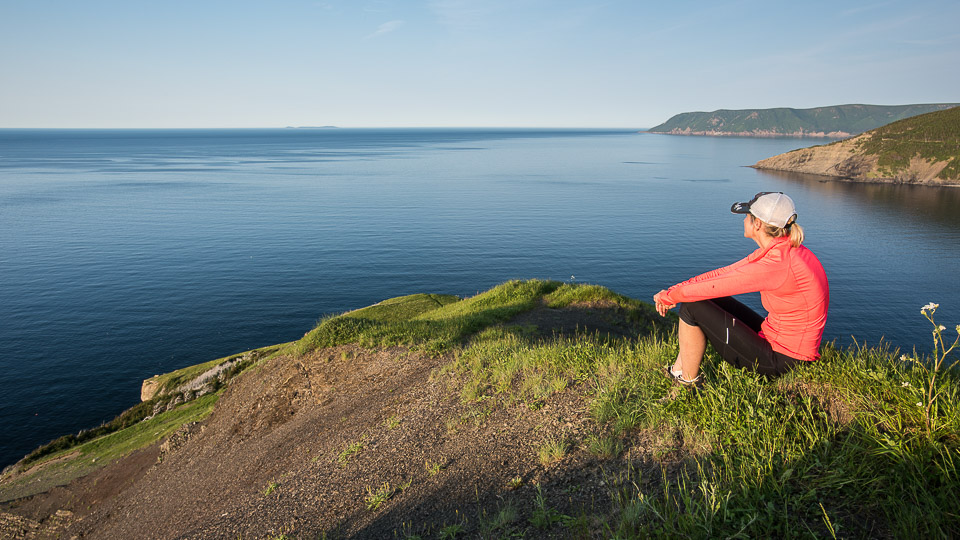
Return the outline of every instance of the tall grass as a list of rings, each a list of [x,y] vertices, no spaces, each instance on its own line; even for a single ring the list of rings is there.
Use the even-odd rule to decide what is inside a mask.
[[[659,479],[659,490],[638,490],[632,480],[621,484],[634,487],[614,493],[617,507],[607,520],[608,534],[617,537],[803,537],[948,536],[960,534],[960,474],[960,416],[957,409],[960,385],[956,368],[935,373],[918,363],[903,362],[885,347],[841,350],[826,344],[821,360],[774,381],[728,366],[711,351],[704,363],[705,384],[699,392],[675,387],[659,371],[676,356],[675,336],[650,334],[635,340],[614,341],[589,334],[536,340],[516,327],[496,326],[477,333],[450,367],[466,375],[461,397],[469,402],[496,395],[505,402],[538,401],[572,386],[587,393],[597,431],[623,437],[642,432],[661,439],[665,450],[683,463],[679,473]],[[611,300],[610,292],[564,285],[555,295],[581,302]],[[925,397],[933,377],[937,377],[938,406],[930,408],[936,436],[927,437]],[[596,446],[601,438],[594,434],[582,446]]]

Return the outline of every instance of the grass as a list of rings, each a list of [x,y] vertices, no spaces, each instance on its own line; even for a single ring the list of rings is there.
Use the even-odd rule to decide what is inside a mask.
[[[481,528],[484,533],[483,537],[492,536],[494,532],[505,528],[516,522],[520,518],[517,509],[511,505],[507,505],[498,509],[493,515],[488,517],[484,513]]]
[[[409,488],[413,481],[409,481],[393,487],[389,482],[385,482],[376,488],[366,487],[367,494],[364,501],[368,510],[375,511],[383,504],[397,493],[402,492]]]
[[[191,381],[208,370],[225,362],[238,361],[231,367],[223,371],[214,382],[213,391],[221,389],[224,381],[228,381],[256,363],[260,360],[272,358],[284,345],[276,345],[253,350],[238,354],[187,367],[151,378],[160,390],[152,399],[139,403],[123,412],[112,420],[97,427],[74,434],[65,435],[37,448],[29,454],[19,463],[20,467],[43,461],[47,457],[61,454],[84,443],[133,426],[151,416],[156,406],[164,406],[174,397],[171,393],[184,384]],[[188,395],[180,395],[188,402],[194,399],[194,393]]]
[[[182,406],[125,429],[86,443],[78,448],[81,455],[102,460],[111,460],[163,438],[175,431],[182,425],[192,422],[201,421],[211,413],[220,394],[209,394]]]
[[[940,374],[936,435],[924,437],[924,409],[917,406],[931,374],[915,365],[898,361],[896,351],[869,349],[840,350],[826,344],[821,361],[773,382],[727,366],[711,351],[703,369],[707,384],[699,392],[677,391],[660,373],[660,367],[676,357],[675,336],[661,332],[647,306],[598,286],[514,281],[482,295],[428,312],[420,318],[451,325],[461,342],[449,369],[465,376],[461,392],[464,402],[526,403],[535,410],[553,395],[574,388],[589,395],[590,412],[597,430],[584,444],[596,456],[609,460],[623,452],[623,439],[642,431],[655,440],[653,454],[660,459],[679,460],[684,464],[679,474],[659,479],[660,490],[625,492],[616,496],[616,509],[608,515],[590,517],[604,523],[613,536],[758,536],[912,534],[942,535],[957,528],[960,507],[951,492],[960,489],[960,424],[956,403],[960,402],[960,386],[955,368]],[[580,304],[618,306],[623,315],[649,331],[637,339],[613,340],[590,334],[542,339],[522,328],[499,325],[505,309],[514,314],[538,304],[536,294],[543,304],[556,308]],[[545,465],[559,461],[567,450],[563,441],[552,440],[541,446],[537,454]],[[562,516],[541,505],[534,515],[535,526],[549,528]],[[511,302],[504,301],[507,293],[519,295]],[[457,340],[444,338],[446,346],[453,347]],[[381,336],[400,330],[378,329]],[[519,477],[511,487],[521,487]]]
[[[560,286],[559,282],[532,280],[528,281],[511,281],[468,299],[458,300],[453,297],[430,295],[414,295],[400,298],[395,302],[378,304],[375,311],[360,310],[324,319],[302,339],[286,348],[286,352],[302,355],[318,348],[354,343],[369,348],[401,345],[433,353],[443,353],[461,344],[471,335],[482,329],[507,320],[538,305],[542,297]],[[426,302],[422,296],[431,296],[435,303]]]
[[[559,438],[550,438],[538,449],[538,457],[541,464],[547,466],[562,460],[567,453],[568,447],[567,442]]]
[[[163,398],[159,398],[140,403],[125,411],[109,422],[95,428],[83,431],[75,435],[71,434],[62,436],[47,444],[41,446],[30,453],[20,463],[21,467],[40,461],[49,456],[60,454],[64,451],[73,448],[86,442],[134,425],[151,415],[154,407]]]
[[[350,444],[339,454],[336,461],[341,467],[345,467],[351,458],[360,452],[364,448],[365,438],[361,436],[361,439]]]
[[[449,367],[465,377],[461,396],[469,403],[496,397],[499,403],[539,403],[564,389],[550,382],[560,380],[588,394],[591,414],[598,433],[585,442],[590,451],[604,458],[620,454],[622,438],[643,432],[655,440],[655,456],[683,463],[680,474],[659,479],[659,491],[632,490],[617,496],[617,510],[603,518],[613,536],[799,536],[944,535],[960,529],[960,505],[953,494],[960,490],[960,410],[960,387],[957,368],[941,372],[937,381],[940,397],[935,408],[935,433],[926,435],[926,407],[919,406],[932,375],[921,363],[901,363],[896,352],[878,348],[839,349],[825,344],[822,360],[774,381],[729,367],[710,350],[703,371],[706,383],[698,393],[674,388],[658,369],[676,356],[675,336],[652,333],[635,340],[612,341],[588,334],[540,340],[506,326],[491,326],[475,334]],[[552,291],[557,303],[611,301],[611,293],[587,286],[564,285]],[[562,455],[556,443],[542,446],[538,454],[546,465]],[[541,510],[536,526],[550,527],[552,513]]]
[[[444,526],[442,529],[441,527],[437,537],[443,540],[450,539],[454,539],[465,530],[463,525],[459,524],[452,524]]]
[[[590,452],[597,457],[601,459],[611,459],[619,456],[623,449],[623,443],[619,436],[611,434],[601,435],[603,434],[590,434],[587,438],[587,445]]]
[[[375,511],[393,495],[394,489],[390,484],[385,482],[376,488],[367,487],[366,489],[367,495],[364,500],[368,510]]]
[[[569,522],[572,518],[569,516],[562,514],[554,508],[548,506],[540,486],[537,486],[537,494],[535,498],[535,507],[529,520],[532,525],[536,528],[542,530],[551,528],[555,524]]]
[[[874,131],[872,136],[860,142],[859,147],[864,152],[880,156],[878,164],[882,173],[888,176],[893,176],[908,166],[912,158],[919,157],[936,162],[947,162],[947,165],[938,176],[945,179],[952,178],[960,178],[960,106],[947,110],[925,114],[891,123]]]
[[[427,460],[424,465],[426,471],[430,476],[434,476],[438,474],[443,468],[442,462],[431,462]]]
[[[451,295],[421,294],[415,294],[385,300],[377,304],[346,313],[348,316],[386,322],[397,322],[411,319],[428,312],[452,303],[460,301],[459,297]]]
[[[515,514],[478,523],[489,530],[518,532],[528,522],[531,536],[547,530],[590,528],[594,536],[623,538],[644,537],[952,537],[960,533],[960,368],[931,369],[927,358],[900,359],[899,353],[881,347],[841,349],[825,344],[821,360],[774,381],[726,366],[710,349],[702,370],[705,385],[697,392],[676,388],[659,371],[676,356],[676,339],[646,305],[597,286],[541,281],[509,282],[469,299],[413,295],[324,320],[302,340],[286,347],[289,354],[344,342],[377,347],[401,344],[430,352],[452,352],[445,372],[459,373],[467,414],[449,419],[450,430],[467,421],[483,422],[495,407],[541,408],[556,394],[573,392],[583,395],[591,422],[584,441],[549,439],[537,452],[545,464],[555,463],[580,447],[606,461],[623,454],[624,446],[640,439],[649,461],[643,469],[608,467],[613,473],[604,482],[614,506],[594,507],[573,519],[551,506],[539,488],[533,505],[520,516]],[[77,457],[47,468],[90,466],[166,436],[185,422],[204,418],[217,398],[214,394],[76,447]],[[586,332],[551,337],[506,323],[516,314],[538,307],[608,306],[640,332],[637,337],[612,338]],[[364,503],[375,511],[405,486],[368,487]],[[336,459],[343,466],[364,448],[364,438],[347,446]],[[519,475],[503,485],[519,497],[528,491]],[[425,462],[425,475],[438,474],[439,464]],[[657,460],[663,463],[660,476],[650,474]],[[46,460],[65,456],[66,449],[42,457]],[[472,533],[464,528],[449,535]],[[928,399],[935,385],[936,400]]]
[[[223,363],[228,361],[237,360],[245,357],[249,357],[255,361],[271,357],[277,353],[284,345],[274,345],[271,346],[244,352],[190,366],[164,374],[155,377],[159,388],[165,391],[173,391],[180,386],[191,381],[206,371]]]
[[[162,439],[168,436],[185,424],[203,420],[211,413],[220,394],[209,394],[184,405],[122,429],[72,447],[49,454],[31,465],[45,465],[40,469],[3,484],[0,488],[0,500],[22,497],[41,492],[84,475],[109,462]]]

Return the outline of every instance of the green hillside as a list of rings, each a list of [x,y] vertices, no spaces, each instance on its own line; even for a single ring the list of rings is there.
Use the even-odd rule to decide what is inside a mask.
[[[940,327],[934,303],[921,308],[940,344],[931,358],[863,346],[843,350],[825,342],[819,360],[774,380],[728,366],[709,348],[700,388],[675,386],[662,369],[676,358],[676,316],[658,317],[652,306],[596,285],[533,280],[508,282],[468,299],[426,293],[402,297],[325,319],[298,341],[278,346],[207,395],[74,447],[53,449],[36,460],[9,468],[0,478],[0,537],[174,538],[951,538],[960,533],[960,372],[942,364],[960,329]],[[58,489],[49,489],[87,472],[93,476]]]
[[[900,120],[919,115],[950,108],[959,104],[921,104],[897,106],[886,106],[853,104],[806,109],[779,108],[769,109],[721,110],[710,112],[689,112],[676,115],[664,123],[649,130],[655,133],[731,135],[781,136],[826,135],[845,136],[857,134]]]
[[[930,113],[898,121],[874,130],[869,138],[865,139],[859,143],[859,150],[866,154],[872,154],[880,156],[878,164],[881,174],[892,176],[909,165],[911,159],[917,157],[933,162],[950,161],[939,176],[943,178],[960,178],[960,106],[943,111]]]

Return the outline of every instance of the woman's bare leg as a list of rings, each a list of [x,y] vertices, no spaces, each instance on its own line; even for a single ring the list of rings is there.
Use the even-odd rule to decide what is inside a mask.
[[[698,376],[700,367],[706,347],[707,341],[705,335],[700,327],[690,325],[680,319],[678,328],[679,352],[677,362],[674,366],[674,370],[681,367],[683,380],[693,381]]]

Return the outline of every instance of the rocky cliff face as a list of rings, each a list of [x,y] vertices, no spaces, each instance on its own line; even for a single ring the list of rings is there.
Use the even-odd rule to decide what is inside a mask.
[[[878,166],[879,156],[863,153],[858,148],[858,143],[870,134],[865,134],[853,138],[826,145],[800,149],[762,160],[751,166],[757,169],[776,170],[830,176],[849,181],[885,183],[895,183],[941,185],[960,185],[960,178],[941,179],[937,177],[946,166],[947,162],[933,162],[919,158],[912,159],[908,167],[891,176],[884,175]]]
[[[673,135],[708,136],[733,137],[753,137],[776,138],[836,138],[849,137],[851,133],[840,131],[825,132],[823,131],[806,131],[801,129],[795,131],[785,132],[772,129],[754,129],[747,131],[729,131],[720,129],[714,130],[694,130],[689,127],[684,128],[674,128],[668,131],[661,131],[655,132]]]

